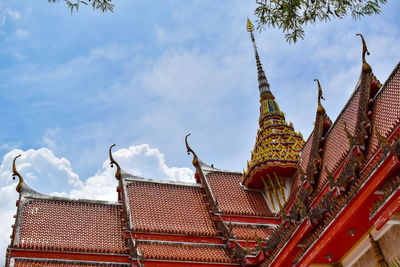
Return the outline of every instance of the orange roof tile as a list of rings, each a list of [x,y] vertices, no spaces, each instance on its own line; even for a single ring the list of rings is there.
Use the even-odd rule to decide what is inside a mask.
[[[312,142],[314,134],[314,132],[313,130],[309,137],[302,149],[301,151],[300,158],[300,166],[304,172],[305,171],[306,171],[308,163],[309,158],[311,151]]]
[[[207,209],[206,204],[202,196],[202,189],[197,186],[190,186],[162,183],[135,181],[128,184],[127,189],[131,214],[134,230],[138,231],[183,234],[206,236],[213,236],[217,235],[217,230]]]
[[[122,231],[122,225],[119,211],[121,207],[118,205],[114,205],[85,203],[73,201],[36,199],[30,201],[23,206],[22,217],[21,223],[19,227],[18,247],[57,250],[80,251],[108,252],[121,253],[125,250],[125,243]]]
[[[262,192],[250,190],[245,190],[241,185],[242,174],[238,173],[223,172],[217,171],[219,172],[211,172],[206,174],[206,178],[211,188],[213,194],[217,200],[221,212],[227,214],[261,216],[275,216],[269,209]]]
[[[168,243],[147,242],[143,242],[139,241],[137,245],[138,250],[144,255],[145,259],[163,260],[184,261],[208,262],[221,263],[231,263],[236,261],[230,258],[228,253],[223,246],[198,245],[190,244]]]
[[[117,264],[101,262],[97,263],[89,262],[81,262],[67,261],[69,262],[58,260],[49,260],[27,259],[17,259],[19,258],[15,259],[15,267],[78,267],[82,266],[87,267],[94,267],[105,266],[112,267],[131,266],[128,264]]]
[[[391,133],[393,131],[393,127],[399,125],[400,113],[400,64],[398,64],[392,74],[388,79],[382,89],[376,97],[375,103],[372,112],[373,112],[372,123],[377,129],[379,132],[381,134],[387,138]],[[378,147],[378,143],[375,134],[373,134],[371,139],[367,157],[368,159],[375,152]]]
[[[266,226],[252,225],[247,225],[233,224],[232,227],[232,232],[237,239],[246,240],[244,239],[249,238],[249,240],[255,240],[254,234],[256,231],[256,234],[262,239],[260,240],[264,240],[267,238],[273,233],[274,229],[274,228]]]

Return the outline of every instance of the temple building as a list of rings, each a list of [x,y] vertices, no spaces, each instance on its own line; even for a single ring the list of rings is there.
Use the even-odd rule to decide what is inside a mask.
[[[355,90],[336,120],[332,122],[321,103],[324,93],[317,79],[315,93],[318,93],[313,130],[307,140],[287,121],[274,96],[262,66],[253,34],[254,27],[248,19],[247,28],[254,48],[260,97],[259,127],[254,147],[242,173],[218,169],[203,162],[189,145],[188,135],[185,140],[188,153],[193,156],[196,184],[146,179],[129,174],[113,158],[111,145],[109,150],[110,164],[115,167],[115,178],[118,182],[116,202],[64,198],[40,194],[29,187],[23,180],[23,175],[18,172],[16,156],[13,163],[13,173],[19,180],[17,187],[19,196],[10,244],[6,253],[6,266],[20,267],[27,266],[86,266],[221,266],[388,266],[400,258],[400,63],[382,86],[366,60],[368,50],[363,37],[359,34],[362,44],[360,76],[354,78]]]

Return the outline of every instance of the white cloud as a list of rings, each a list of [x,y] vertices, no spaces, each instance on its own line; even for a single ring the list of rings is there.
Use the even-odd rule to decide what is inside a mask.
[[[17,169],[22,175],[27,184],[36,190],[46,193],[50,193],[54,191],[63,191],[69,188],[83,187],[83,185],[77,174],[73,172],[69,160],[62,157],[58,159],[51,150],[47,148],[41,148],[37,150],[30,149],[26,151],[15,149],[5,155],[0,166],[0,186],[7,185],[11,182],[11,171],[12,161],[16,155],[21,154],[23,155],[17,159]]]
[[[56,151],[58,147],[57,146],[60,141],[61,141],[60,138],[61,135],[60,130],[59,128],[49,128],[47,129],[46,129],[42,139],[43,144],[51,150],[54,151]]]
[[[19,21],[21,18],[21,14],[19,11],[8,8],[7,8],[3,10],[0,10],[1,13],[2,11],[0,26],[2,27],[6,24],[7,18],[9,18],[14,21]]]
[[[0,225],[0,237],[1,235],[0,244],[0,252],[4,255],[7,247],[10,243],[10,236],[12,232],[12,228],[11,227],[15,220],[13,216],[16,212],[15,201],[19,198],[15,189],[16,183],[14,183],[0,188],[0,212],[1,216]],[[0,266],[4,266],[4,256],[0,257]]]
[[[15,21],[17,21],[21,19],[21,13],[19,11],[8,8],[4,11],[7,13],[9,17]]]
[[[28,36],[28,32],[25,30],[21,29],[17,29],[15,32],[15,36],[20,39],[23,38],[27,37]]]
[[[120,166],[128,173],[146,178],[178,181],[187,182],[194,182],[193,176],[194,174],[192,170],[188,168],[168,167],[166,163],[165,156],[157,148],[152,148],[147,144],[141,144],[143,145],[131,146],[127,148],[122,148],[113,152],[113,156]],[[85,198],[115,201],[117,197],[115,190],[117,183],[114,177],[116,169],[112,169],[110,166],[109,159],[104,161],[102,169],[96,172],[96,174],[86,180],[82,188],[73,189],[68,196],[75,198]]]
[[[197,37],[193,31],[189,28],[181,29],[183,28],[181,28],[175,32],[171,32],[166,29],[166,28],[159,25],[156,25],[155,30],[155,34],[159,43],[163,45],[168,44],[174,44],[174,45],[178,44],[182,44],[187,41],[193,39]]]

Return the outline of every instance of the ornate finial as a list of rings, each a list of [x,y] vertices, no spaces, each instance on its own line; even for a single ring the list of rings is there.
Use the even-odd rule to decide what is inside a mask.
[[[317,112],[320,113],[324,113],[325,111],[325,110],[322,105],[321,103],[321,99],[324,100],[325,100],[323,96],[322,89],[320,83],[318,79],[314,79],[318,84],[318,107]]]
[[[198,158],[196,154],[190,147],[187,140],[188,136],[192,135],[190,134],[191,133],[187,134],[185,138],[185,142],[187,150],[188,155],[190,155],[191,152],[193,154],[193,158],[192,163],[195,168],[199,167],[198,166]]]
[[[362,54],[363,68],[362,66],[363,71],[369,72],[373,71],[372,70],[370,66],[366,61],[365,54],[370,55],[370,54],[366,45],[366,43],[364,37],[359,33],[355,35],[358,36],[360,36],[362,40],[363,48]]]
[[[380,134],[375,125],[374,127],[374,132],[381,147],[383,153],[386,154],[389,150],[389,145],[387,140],[384,136]]]
[[[256,247],[258,251],[262,251],[262,245],[261,238],[258,236],[256,231],[254,231],[254,237],[257,245]]]
[[[251,255],[251,250],[249,246],[249,238],[250,237],[246,236],[246,253],[247,255]]]
[[[19,194],[21,191],[22,186],[23,182],[23,178],[22,177],[17,170],[16,167],[15,163],[17,158],[22,156],[20,155],[22,154],[20,154],[16,156],[13,161],[13,172],[12,177],[13,175],[13,181],[15,178],[15,176],[18,176],[19,180],[19,182],[16,188],[16,190]]]
[[[330,172],[326,166],[325,167],[326,176],[328,179],[328,181],[331,188],[335,187],[334,186],[335,179],[331,172]]]
[[[228,235],[228,239],[232,237],[233,235],[232,236],[233,226],[231,220],[229,219],[227,224],[228,232],[229,230]]]
[[[121,177],[121,169],[119,165],[114,159],[111,151],[112,149],[115,145],[116,144],[111,145],[109,149],[109,152],[110,164],[112,168],[114,165],[115,164],[117,168],[117,170],[115,174],[115,177],[118,181]]]
[[[254,31],[254,27],[252,23],[247,16],[247,23],[246,28],[248,32],[253,32]]]
[[[353,147],[354,143],[353,137],[350,133],[347,128],[347,124],[345,120],[343,123],[344,125],[344,129],[347,139],[348,137],[349,146],[352,147]]]

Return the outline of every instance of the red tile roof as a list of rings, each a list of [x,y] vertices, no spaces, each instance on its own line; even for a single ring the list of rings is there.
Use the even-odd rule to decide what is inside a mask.
[[[233,224],[232,227],[232,232],[237,239],[244,240],[247,238],[250,240],[255,240],[255,233],[262,239],[260,240],[264,240],[267,238],[273,233],[274,229],[274,228],[266,226],[252,225],[245,225]]]
[[[219,172],[211,172],[206,175],[206,178],[211,188],[213,194],[217,200],[221,212],[226,214],[241,215],[264,216],[272,217],[274,215],[269,209],[263,194],[259,191],[245,190],[241,185],[242,174],[238,173],[223,172],[217,171]]]
[[[77,262],[54,260],[47,260],[27,259],[15,259],[15,267],[82,267],[80,266],[89,267],[94,267],[105,266],[112,267],[131,266],[128,264],[119,264],[103,263],[81,262]]]
[[[377,129],[379,132],[381,134],[387,138],[393,130],[393,127],[399,125],[400,113],[400,63],[395,69],[391,76],[389,77],[384,86],[380,92],[377,96],[375,102],[372,112],[373,112],[372,123]],[[378,141],[374,133],[370,142],[370,146],[367,157],[368,159],[375,152],[378,147]]]
[[[357,118],[357,112],[359,107],[360,89],[359,87],[357,90],[335,122],[327,136],[326,141],[324,147],[323,160],[323,164],[321,174],[317,186],[317,192],[326,184],[327,180],[326,172],[325,171],[325,166],[330,172],[334,172],[343,158],[344,155],[348,152],[349,148],[349,142],[344,130],[344,122],[348,123],[347,124],[347,129],[351,135],[355,135],[355,126]]]
[[[300,164],[301,169],[305,172],[307,168],[309,158],[311,151],[312,141],[314,136],[314,132],[313,130],[309,137],[302,149],[301,152],[300,161],[299,165]]]
[[[153,232],[183,234],[205,236],[213,236],[217,235],[217,230],[203,198],[203,193],[201,188],[197,186],[189,186],[161,183],[135,181],[130,183],[127,187],[130,208],[134,230],[142,232]]]
[[[20,233],[17,247],[56,250],[81,251],[106,252],[120,253],[124,252],[125,246],[125,242],[123,237],[120,213],[121,206],[115,205],[85,203],[72,201],[48,200],[33,200],[23,205],[22,220],[19,229]]]
[[[183,261],[209,262],[220,263],[231,263],[236,261],[230,258],[228,253],[225,248],[221,246],[197,245],[189,244],[167,243],[145,242],[138,241],[137,246],[138,249],[144,256],[146,264],[146,259],[164,260]]]

